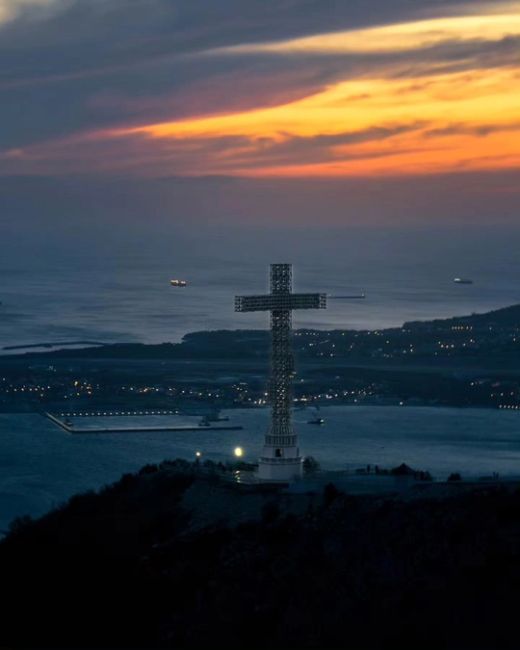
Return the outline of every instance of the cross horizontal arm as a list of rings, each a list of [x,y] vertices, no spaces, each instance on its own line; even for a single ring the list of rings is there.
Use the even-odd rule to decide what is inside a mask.
[[[256,295],[250,296],[237,296],[235,299],[235,311],[240,312],[263,311],[285,310],[306,309],[326,309],[326,294],[322,293],[310,293],[290,294],[285,294]]]

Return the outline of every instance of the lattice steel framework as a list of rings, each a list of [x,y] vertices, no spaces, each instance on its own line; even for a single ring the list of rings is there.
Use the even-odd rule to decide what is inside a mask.
[[[272,415],[270,427],[265,437],[264,451],[259,463],[281,464],[301,461],[298,446],[297,435],[293,428],[291,418],[292,391],[291,389],[294,372],[294,361],[291,343],[292,309],[326,309],[326,294],[316,293],[292,294],[292,264],[272,264],[270,268],[270,295],[239,296],[235,298],[235,312],[270,311],[271,317],[271,372],[268,392],[269,402],[272,408]]]

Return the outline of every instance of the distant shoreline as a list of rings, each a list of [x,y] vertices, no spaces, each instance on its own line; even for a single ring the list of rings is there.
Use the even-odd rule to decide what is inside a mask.
[[[31,349],[40,347],[53,349],[55,348],[68,347],[77,345],[86,346],[104,346],[108,344],[96,341],[88,341],[79,340],[81,341],[63,342],[44,342],[3,346],[2,349],[7,351]]]
[[[147,358],[149,353],[155,358],[165,352],[185,347],[188,342],[190,348],[193,343],[198,344],[205,338],[211,338],[215,335],[251,335],[265,339],[266,344],[269,338],[269,328],[250,329],[246,328],[233,328],[235,329],[197,330],[187,332],[179,342],[166,341],[159,343],[148,343],[135,341],[105,342],[86,340],[47,342],[49,341],[3,346],[0,350],[0,355],[6,357],[36,354],[40,357],[61,352],[58,356],[68,356],[69,351],[77,352],[82,356],[88,356],[93,347],[102,352],[101,357],[128,358]],[[401,326],[395,327],[368,329],[340,328],[323,329],[317,328],[299,328],[292,331],[297,336],[304,332],[315,332],[320,335],[328,333],[354,333],[360,335],[376,333],[380,336],[405,331],[411,328],[427,335],[432,333],[431,329],[444,328],[451,325],[469,325],[477,327],[490,324],[501,327],[510,327],[514,323],[517,327],[520,322],[520,304],[514,304],[509,306],[489,311],[445,318],[404,322]]]

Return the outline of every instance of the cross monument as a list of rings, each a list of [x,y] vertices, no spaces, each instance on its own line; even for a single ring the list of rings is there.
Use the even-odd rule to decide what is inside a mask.
[[[292,311],[296,309],[326,309],[326,293],[292,293],[292,264],[270,264],[270,295],[239,296],[235,297],[235,312],[271,311],[271,371],[268,392],[268,396],[272,411],[271,424],[266,434],[262,455],[259,460],[258,479],[268,481],[287,481],[301,475],[303,461],[298,444],[298,437],[292,425],[291,416],[292,399],[291,382],[294,372],[294,361],[291,342]]]

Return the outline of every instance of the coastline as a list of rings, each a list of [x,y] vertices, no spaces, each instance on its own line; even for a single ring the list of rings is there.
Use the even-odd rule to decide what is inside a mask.
[[[372,331],[299,329],[294,331],[293,342],[298,374],[294,386],[295,405],[354,404],[382,404],[462,406],[520,410],[520,304],[496,311],[449,319],[406,323],[400,328]],[[145,344],[120,343],[78,348],[78,341],[60,349],[43,351],[27,348],[2,357],[3,375],[0,385],[0,411],[93,409],[104,410],[153,408],[216,409],[265,404],[265,383],[268,370],[270,342],[268,330],[236,329],[199,331],[187,334],[180,343]]]
[[[153,350],[159,348],[175,348],[182,345],[188,340],[220,333],[229,335],[245,333],[251,333],[262,338],[267,338],[268,333],[267,329],[232,328],[223,329],[188,330],[178,342],[170,341],[151,343],[132,341],[105,342],[92,340],[50,341],[34,341],[27,343],[11,345],[5,345],[0,348],[0,356],[15,356],[27,354],[42,354],[66,351],[68,349],[80,352],[87,350],[98,349],[118,350],[125,349]],[[520,304],[514,303],[490,311],[474,312],[470,314],[457,315],[446,317],[404,321],[400,326],[364,328],[351,327],[347,328],[330,327],[326,328],[296,328],[293,332],[293,337],[300,336],[304,333],[311,333],[320,336],[339,332],[358,335],[375,333],[380,336],[412,329],[425,330],[445,327],[450,324],[462,324],[467,326],[474,324],[485,324],[496,317],[499,323],[510,325],[515,321],[520,329]],[[43,349],[35,351],[36,347]]]

